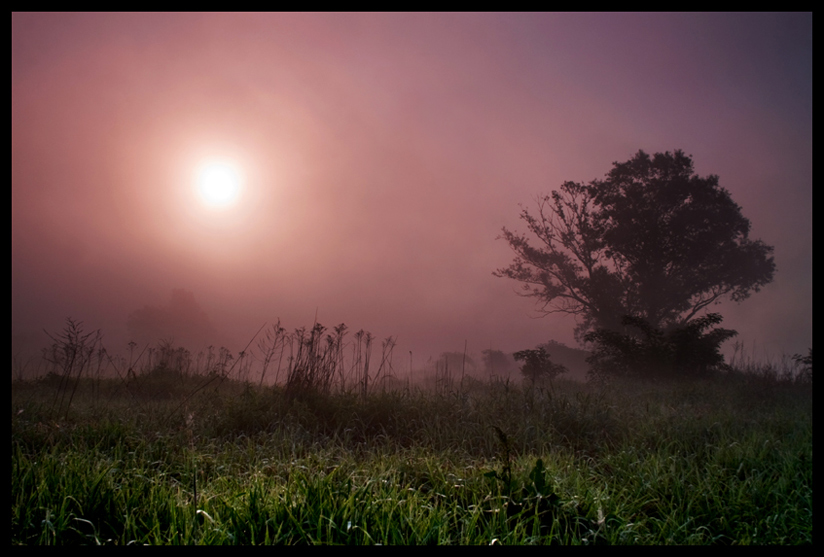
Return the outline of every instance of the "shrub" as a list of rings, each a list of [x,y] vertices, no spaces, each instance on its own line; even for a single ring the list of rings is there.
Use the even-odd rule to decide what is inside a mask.
[[[799,378],[803,381],[812,382],[812,349],[809,347],[807,356],[802,356],[798,354],[793,355],[792,359],[801,367],[801,372]]]
[[[556,376],[567,372],[567,368],[562,365],[556,364],[551,361],[550,356],[543,347],[533,350],[525,350],[513,353],[513,358],[517,361],[523,361],[524,363],[521,367],[521,371],[524,376],[534,382],[543,376],[552,379]]]
[[[592,365],[591,374],[595,376],[617,375],[622,376],[637,376],[649,378],[658,376],[703,377],[724,366],[723,356],[720,352],[720,344],[738,333],[732,329],[713,329],[706,333],[704,331],[721,322],[721,314],[713,313],[694,320],[683,326],[665,330],[654,328],[646,320],[633,316],[624,316],[622,323],[627,333],[604,329],[599,329],[585,335],[585,340],[596,344],[594,352],[587,360]]]

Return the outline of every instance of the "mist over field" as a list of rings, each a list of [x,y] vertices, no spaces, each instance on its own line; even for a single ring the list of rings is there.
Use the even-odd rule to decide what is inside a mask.
[[[12,350],[38,350],[71,318],[103,333],[103,344],[110,353],[127,353],[130,340],[142,348],[168,339],[196,353],[225,346],[235,355],[277,321],[287,330],[347,324],[350,343],[359,329],[373,333],[378,361],[381,341],[394,338],[392,367],[402,374],[432,366],[445,353],[466,355],[476,369],[484,369],[482,350],[500,350],[507,355],[554,340],[576,350],[573,315],[540,316],[534,299],[517,297],[518,283],[491,273],[510,264],[514,254],[499,236],[503,227],[526,232],[519,212],[567,181],[590,182],[637,153],[682,150],[693,158],[698,176],[716,175],[751,223],[750,237],[774,246],[775,280],[740,304],[728,300],[709,309],[721,313],[748,357],[767,360],[808,351],[812,339],[812,14],[597,14],[17,14],[12,14]],[[227,203],[209,185],[233,192]]]
[[[812,13],[12,13],[12,322],[10,543],[21,545],[812,545]]]

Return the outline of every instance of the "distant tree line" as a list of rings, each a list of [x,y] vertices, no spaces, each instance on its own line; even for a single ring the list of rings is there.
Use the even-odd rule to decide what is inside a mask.
[[[500,350],[488,349],[482,351],[483,371],[489,377],[510,377],[514,373],[520,373],[526,380],[535,381],[542,377],[554,377],[564,373],[568,377],[584,379],[590,368],[587,358],[592,354],[584,350],[569,347],[562,343],[551,339],[547,343],[540,344],[534,349],[527,349],[511,353],[506,353]]]

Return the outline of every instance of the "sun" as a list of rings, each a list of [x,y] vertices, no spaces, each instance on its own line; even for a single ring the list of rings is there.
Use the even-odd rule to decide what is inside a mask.
[[[209,206],[217,208],[224,208],[230,206],[236,202],[240,192],[240,173],[233,164],[223,161],[206,163],[200,168],[197,174],[196,185],[197,191],[202,202]]]

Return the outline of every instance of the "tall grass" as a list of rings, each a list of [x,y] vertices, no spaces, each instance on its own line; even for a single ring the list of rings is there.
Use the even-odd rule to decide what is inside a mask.
[[[362,350],[350,369],[341,368],[340,345],[308,332],[284,369],[297,377],[283,387],[233,379],[231,360],[214,358],[212,375],[194,375],[173,362],[122,378],[100,379],[93,374],[73,375],[73,402],[54,412],[53,401],[66,387],[59,375],[12,383],[12,544],[694,544],[795,544],[812,542],[812,394],[810,384],[772,374],[732,373],[708,381],[659,383],[615,382],[600,386],[563,381],[521,385],[506,381],[461,381],[448,388],[368,389],[368,360]],[[353,388],[328,388],[344,371]],[[269,361],[277,376],[276,350]]]

